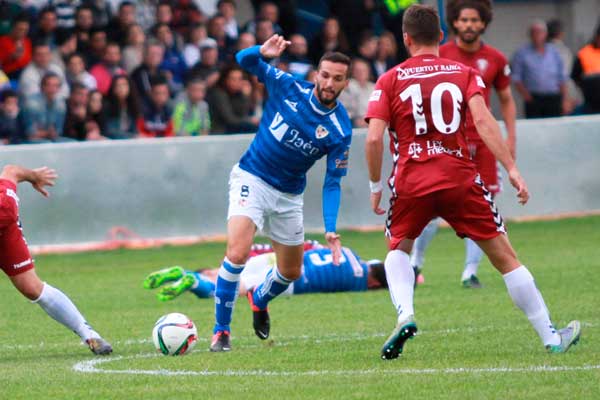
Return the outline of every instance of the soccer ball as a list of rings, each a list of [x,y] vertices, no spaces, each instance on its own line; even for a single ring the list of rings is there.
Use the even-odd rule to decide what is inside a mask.
[[[156,350],[165,355],[171,355],[175,356],[190,353],[196,344],[198,339],[196,326],[194,325],[193,321],[183,314],[179,313],[172,313],[162,316],[155,324],[152,333],[153,340]]]

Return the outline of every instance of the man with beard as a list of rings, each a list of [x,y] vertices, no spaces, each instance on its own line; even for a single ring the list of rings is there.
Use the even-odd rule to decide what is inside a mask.
[[[256,334],[262,341],[269,337],[270,323],[267,305],[271,300],[285,291],[292,282],[300,277],[302,270],[304,237],[303,218],[303,194],[306,184],[306,173],[317,160],[327,155],[327,170],[323,187],[323,214],[326,238],[335,265],[339,264],[341,253],[340,236],[335,232],[341,193],[340,180],[346,174],[352,131],[351,122],[343,105],[335,100],[348,84],[350,59],[342,53],[326,53],[320,60],[314,84],[296,80],[291,75],[268,64],[265,60],[279,57],[290,43],[281,36],[273,35],[264,44],[245,49],[237,53],[236,60],[244,69],[257,76],[270,93],[257,133],[249,148],[232,170],[229,183],[228,238],[226,255],[220,268],[215,291],[216,322],[210,350],[215,352],[230,351],[230,325],[241,273],[248,258],[255,233],[260,230],[271,239],[277,263],[256,288],[247,292],[253,315],[253,326]]]
[[[495,88],[500,102],[500,106],[507,133],[507,144],[513,159],[516,154],[516,140],[515,127],[516,109],[510,86],[510,69],[508,61],[501,52],[484,42],[481,37],[492,20],[491,2],[487,0],[452,0],[447,3],[447,22],[455,36],[455,40],[440,46],[440,57],[456,60],[478,71],[483,79],[485,86],[483,93],[486,104],[490,106],[491,87]],[[502,189],[498,178],[497,161],[477,132],[471,114],[467,111],[466,132],[467,143],[470,155],[488,191],[494,196]],[[477,277],[477,271],[484,252],[470,238],[465,238],[466,253],[464,270],[461,279],[464,288],[480,288],[481,284]],[[418,276],[424,261],[424,252],[438,228],[438,220],[434,219],[425,229],[416,241],[411,256],[411,263]]]

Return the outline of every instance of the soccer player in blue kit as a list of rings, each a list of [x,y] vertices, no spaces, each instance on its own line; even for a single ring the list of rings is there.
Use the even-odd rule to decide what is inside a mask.
[[[324,182],[322,199],[326,241],[331,250],[334,264],[338,265],[341,254],[340,236],[336,233],[336,221],[341,197],[340,180],[346,174],[352,133],[351,122],[343,106],[336,99],[348,83],[350,59],[341,53],[327,53],[321,58],[314,83],[296,80],[291,75],[268,64],[265,60],[279,57],[290,42],[275,34],[261,46],[250,47],[237,53],[236,60],[246,70],[255,75],[265,85],[269,95],[257,133],[249,148],[231,171],[229,183],[229,201],[226,255],[220,268],[215,291],[215,312],[216,320],[210,350],[214,352],[230,351],[230,325],[241,273],[248,258],[255,233],[260,230],[271,239],[278,263],[256,288],[247,293],[253,313],[253,329],[261,340],[269,338],[270,322],[267,306],[271,300],[286,290],[291,283],[301,276],[304,237],[303,216],[303,194],[306,184],[306,173],[318,159],[327,156],[327,170]]]

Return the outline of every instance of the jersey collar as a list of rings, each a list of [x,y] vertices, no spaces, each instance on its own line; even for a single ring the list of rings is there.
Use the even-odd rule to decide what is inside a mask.
[[[314,91],[312,90],[311,89],[309,98],[309,102],[312,108],[317,114],[322,115],[327,115],[333,112],[337,109],[339,103],[336,99],[336,105],[331,109],[328,108],[321,104],[318,100],[314,95]]]

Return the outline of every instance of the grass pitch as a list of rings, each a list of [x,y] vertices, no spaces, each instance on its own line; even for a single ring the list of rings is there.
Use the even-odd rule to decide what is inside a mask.
[[[69,295],[95,328],[114,345],[113,357],[95,358],[76,336],[46,316],[38,306],[31,305],[12,288],[7,278],[0,279],[0,291],[3,299],[0,311],[0,399],[257,399],[544,399],[600,399],[600,217],[548,222],[509,224],[509,233],[522,261],[530,268],[558,327],[574,318],[583,322],[582,341],[567,354],[547,355],[525,317],[511,302],[500,275],[485,260],[479,274],[485,289],[468,291],[459,285],[465,246],[448,228],[440,231],[430,246],[424,271],[426,282],[416,290],[415,304],[419,335],[407,343],[404,355],[394,361],[381,361],[379,355],[380,347],[395,324],[395,314],[387,291],[306,295],[277,299],[271,304],[272,338],[263,343],[252,334],[250,310],[245,299],[239,299],[234,315],[232,353],[214,354],[207,351],[213,322],[213,302],[187,294],[170,303],[157,302],[154,291],[143,290],[141,283],[147,272],[176,263],[190,268],[218,265],[224,251],[224,243],[145,250],[127,250],[70,255],[37,257],[37,274]],[[193,354],[182,357],[167,357],[155,354],[150,336],[154,321],[167,312],[183,312],[195,321],[201,338]],[[344,245],[354,248],[363,258],[384,258],[386,252],[382,233],[345,233],[342,237]]]

